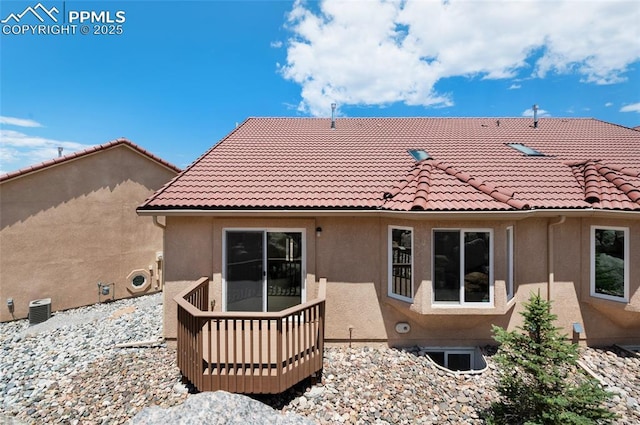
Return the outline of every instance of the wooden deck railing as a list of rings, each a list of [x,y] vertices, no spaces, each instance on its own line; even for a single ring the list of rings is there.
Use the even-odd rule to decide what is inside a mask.
[[[238,393],[280,393],[307,378],[322,371],[323,365],[324,325],[325,302],[324,297],[278,312],[207,312],[209,279],[203,277],[174,298],[178,305],[178,331],[177,336],[178,366],[182,374],[200,391],[223,390]]]

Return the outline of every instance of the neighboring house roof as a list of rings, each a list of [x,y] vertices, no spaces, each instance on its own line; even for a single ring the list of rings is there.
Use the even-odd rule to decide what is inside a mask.
[[[399,211],[419,210],[432,211],[470,211],[584,208],[615,210],[640,210],[640,132],[594,119],[540,118],[535,129],[531,118],[339,118],[333,130],[330,119],[310,118],[249,118],[143,204],[138,211],[254,209],[357,209]],[[520,144],[538,151],[543,155],[528,156],[507,144]],[[414,159],[408,150],[424,150],[429,157]]]
[[[132,149],[169,169],[178,173],[182,170],[172,164],[158,157],[128,140],[124,138],[120,138],[110,142],[92,147],[84,150],[59,157],[15,171],[0,175],[0,182],[6,181],[45,169],[93,154],[119,146],[127,146]]]

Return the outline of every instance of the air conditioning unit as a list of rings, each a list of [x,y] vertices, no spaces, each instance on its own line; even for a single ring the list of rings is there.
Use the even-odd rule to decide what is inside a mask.
[[[51,298],[44,299],[34,300],[29,303],[29,324],[32,325],[37,324],[43,322],[47,320],[51,317]]]

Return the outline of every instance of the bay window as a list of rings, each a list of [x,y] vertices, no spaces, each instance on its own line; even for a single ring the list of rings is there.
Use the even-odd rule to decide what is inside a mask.
[[[393,226],[389,228],[389,239],[388,243],[389,249],[389,268],[389,288],[388,292],[390,297],[399,299],[405,301],[412,301],[413,297],[413,229],[406,227],[395,227]]]
[[[617,301],[627,302],[629,297],[629,240],[627,228],[604,227],[591,226],[591,259],[590,263],[591,285],[591,296]]]
[[[493,298],[493,250],[492,231],[488,229],[441,229],[433,231],[433,299],[434,303],[451,304],[482,304],[491,305]]]

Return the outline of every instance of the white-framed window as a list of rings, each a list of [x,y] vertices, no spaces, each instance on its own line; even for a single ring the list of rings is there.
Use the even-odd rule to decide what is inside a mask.
[[[452,371],[467,371],[476,370],[475,357],[475,348],[429,348],[423,351],[437,364]]]
[[[628,302],[629,296],[629,228],[597,226],[591,226],[590,239],[591,243],[590,262],[590,290],[591,296],[615,301]]]
[[[493,231],[489,229],[433,229],[433,239],[432,259],[433,265],[433,304],[440,304],[484,306],[493,306],[494,289],[493,274]]]
[[[514,237],[513,226],[506,227],[506,290],[507,300],[511,300],[514,295]]]
[[[388,295],[393,298],[410,302],[413,300],[413,229],[409,227],[389,226],[388,233],[388,259],[389,263],[388,268]]]

